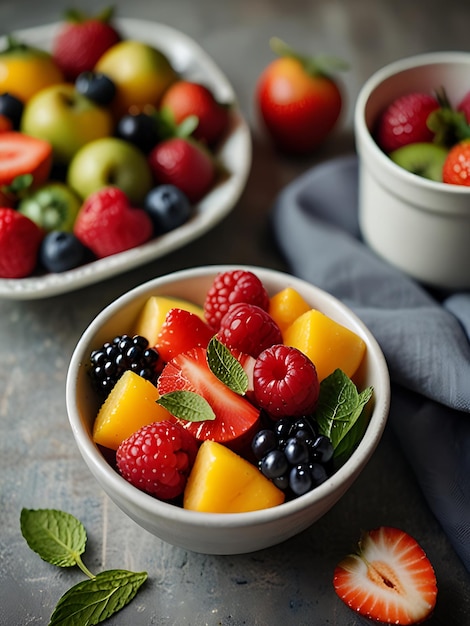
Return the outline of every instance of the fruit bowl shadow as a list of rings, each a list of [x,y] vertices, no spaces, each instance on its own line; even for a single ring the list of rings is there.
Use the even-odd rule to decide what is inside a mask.
[[[379,147],[372,136],[375,123],[379,115],[395,98],[414,92],[434,93],[443,86],[451,103],[455,107],[470,88],[470,54],[462,52],[435,52],[416,56],[394,62],[373,74],[362,87],[355,105],[354,122],[357,150],[359,157],[359,223],[365,242],[380,256],[397,268],[423,284],[442,289],[466,289],[470,287],[470,188],[428,180],[407,170],[393,162]]]
[[[247,513],[225,514],[201,513],[187,510],[158,500],[138,490],[120,476],[107,461],[92,439],[92,427],[98,408],[98,402],[90,383],[86,365],[91,350],[118,334],[129,332],[142,306],[150,295],[162,295],[183,298],[201,305],[216,273],[230,269],[239,269],[231,266],[208,266],[180,271],[150,281],[126,293],[106,308],[93,320],[80,339],[72,356],[67,376],[66,398],[69,421],[78,447],[90,471],[103,489],[119,508],[140,526],[168,543],[191,551],[209,554],[236,554],[253,552],[282,542],[304,530],[332,508],[355,481],[369,460],[381,438],[387,420],[390,400],[390,384],[387,366],[379,345],[364,324],[342,303],[327,293],[301,280],[280,272],[254,267],[242,267],[255,273],[262,280],[271,296],[289,285],[298,291],[310,304],[360,335],[366,343],[367,352],[356,384],[361,388],[372,384],[374,391],[369,424],[362,440],[347,462],[324,483],[309,493],[276,507]]]

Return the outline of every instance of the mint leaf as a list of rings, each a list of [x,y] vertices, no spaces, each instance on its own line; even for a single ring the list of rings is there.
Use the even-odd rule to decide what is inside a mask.
[[[157,400],[157,404],[159,404],[168,410],[173,415],[178,418],[193,422],[197,422],[209,420],[214,420],[216,416],[210,404],[201,396],[195,392],[182,390],[165,393]]]
[[[321,382],[319,399],[316,411],[316,417],[320,434],[324,434],[331,439],[335,452],[335,458],[347,456],[351,453],[365,427],[363,420],[360,420],[365,406],[369,401],[373,392],[373,388],[369,387],[359,393],[355,385],[343,371],[338,369]]]
[[[61,567],[68,567],[81,564],[80,555],[84,552],[87,538],[85,529],[81,522],[72,515],[59,510],[49,509],[32,510],[23,508],[20,517],[21,531],[30,548],[44,560],[51,564]]]
[[[247,374],[238,360],[232,354],[229,349],[214,337],[210,341],[207,348],[207,360],[209,367],[214,375],[222,382],[233,391],[240,395],[244,395],[248,388],[249,383]]]
[[[59,601],[51,617],[49,626],[93,626],[104,621],[127,605],[135,596],[140,587],[148,577],[146,572],[135,573],[124,570],[110,570],[98,574],[95,578],[78,583],[65,593]]]

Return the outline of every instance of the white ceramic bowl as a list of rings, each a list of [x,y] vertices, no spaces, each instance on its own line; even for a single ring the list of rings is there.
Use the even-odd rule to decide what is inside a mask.
[[[441,87],[445,88],[451,104],[456,105],[470,88],[470,53],[441,52],[421,55],[397,61],[383,68],[370,77],[361,90],[356,103],[354,119],[357,151],[359,156],[359,222],[364,239],[375,252],[413,278],[427,285],[444,289],[466,289],[470,287],[470,188],[431,181],[409,172],[392,162],[373,140],[371,132],[380,112],[397,97],[415,91],[433,92]]]
[[[298,290],[309,303],[360,335],[367,343],[367,354],[362,367],[360,387],[372,385],[374,389],[374,402],[367,431],[359,445],[348,461],[331,477],[316,489],[294,500],[273,508],[254,512],[235,514],[212,514],[189,511],[158,500],[138,490],[121,477],[108,463],[92,440],[92,425],[98,406],[85,367],[91,350],[116,335],[128,332],[140,309],[150,295],[166,295],[180,297],[202,304],[206,293],[217,272],[235,268],[229,266],[209,266],[181,271],[155,279],[131,290],[106,308],[94,319],[80,339],[72,357],[68,373],[66,391],[69,420],[79,449],[90,470],[104,490],[118,506],[138,524],[165,541],[192,551],[210,554],[232,554],[252,552],[281,542],[304,530],[329,510],[342,496],[358,476],[374,451],[381,437],[388,416],[390,396],[389,375],[384,357],[375,339],[358,318],[344,305],[327,293],[303,281],[279,272],[253,267],[245,268],[255,272],[272,295],[289,285]]]

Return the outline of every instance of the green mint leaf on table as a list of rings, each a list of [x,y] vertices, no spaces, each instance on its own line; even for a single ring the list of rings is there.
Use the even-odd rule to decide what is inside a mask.
[[[201,396],[195,392],[182,390],[165,393],[157,400],[157,404],[159,404],[168,410],[173,415],[178,418],[188,421],[195,422],[210,420],[214,420],[216,416],[210,404]]]
[[[131,601],[147,578],[147,572],[135,573],[123,570],[110,570],[100,573],[92,579],[80,582],[65,593],[59,601],[51,617],[49,626],[81,626],[85,625],[92,626],[102,622],[120,610]]]
[[[321,382],[319,400],[316,412],[316,417],[320,433],[328,436],[331,440],[335,451],[334,455],[336,459],[345,458],[350,454],[365,430],[367,423],[367,417],[364,413],[364,408],[372,396],[373,388],[368,387],[359,393],[355,385],[343,371],[338,369]]]
[[[240,363],[232,354],[229,349],[214,337],[209,342],[207,349],[207,361],[210,369],[217,378],[233,391],[240,395],[244,395],[247,391],[249,382],[247,374]]]
[[[72,515],[59,510],[47,509],[34,510],[22,509],[20,519],[21,531],[30,548],[37,553],[44,560],[53,565],[61,567],[83,566],[80,555],[85,551],[87,536],[82,523]]]
[[[21,531],[30,548],[50,564],[62,567],[77,566],[90,578],[79,583],[66,592],[59,601],[51,617],[49,626],[93,626],[102,622],[128,604],[135,596],[140,587],[148,577],[146,572],[135,573],[124,570],[111,570],[102,572],[95,576],[86,568],[81,559],[81,555],[85,550],[87,536],[83,524],[71,514],[59,510],[51,509],[32,510],[23,508],[20,517]]]

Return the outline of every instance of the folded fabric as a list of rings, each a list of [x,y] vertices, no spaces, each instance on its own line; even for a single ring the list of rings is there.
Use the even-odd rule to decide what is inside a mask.
[[[274,235],[292,273],[324,289],[348,305],[372,331],[381,346],[389,367],[393,390],[390,417],[390,422],[414,471],[428,503],[466,567],[470,572],[470,414],[470,293],[441,294],[429,291],[380,258],[361,241],[357,212],[357,157],[350,155],[314,167],[285,188],[277,198],[271,216]]]

